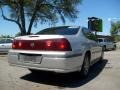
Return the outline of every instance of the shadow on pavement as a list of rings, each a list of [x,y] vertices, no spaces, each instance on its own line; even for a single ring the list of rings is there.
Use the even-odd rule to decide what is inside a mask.
[[[57,74],[49,72],[45,72],[33,73],[28,74],[21,77],[21,79],[37,83],[51,85],[56,86],[60,88],[65,88],[67,87],[72,88],[79,87],[87,83],[97,77],[104,68],[108,61],[109,60],[105,60],[105,59],[101,62],[99,62],[93,65],[90,69],[90,71],[88,77],[87,77],[83,79],[80,77],[80,73],[79,75],[76,71],[76,73],[62,74]]]
[[[2,55],[8,55],[8,53],[0,53],[0,57]]]
[[[103,52],[110,52],[115,51],[117,50],[108,49],[110,50],[106,50]]]

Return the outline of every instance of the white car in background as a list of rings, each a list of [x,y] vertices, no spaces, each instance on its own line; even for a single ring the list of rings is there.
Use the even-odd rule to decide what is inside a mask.
[[[114,50],[116,49],[116,44],[109,39],[107,38],[98,38],[98,42],[100,46],[102,46],[104,51],[107,50],[111,49]]]
[[[15,38],[12,45],[12,49],[9,52],[8,57],[10,65],[14,66],[18,66],[27,68],[33,72],[34,72],[37,70],[47,71],[51,71],[59,73],[67,73],[71,72],[80,71],[82,76],[87,76],[89,71],[90,66],[94,64],[96,62],[100,60],[102,60],[103,56],[102,47],[101,48],[95,40],[92,40],[93,35],[87,28],[81,27],[63,26],[62,27],[58,27],[48,28],[43,30],[39,32],[35,35],[24,36],[18,37]]]
[[[11,38],[0,38],[0,53],[8,53],[8,52],[12,47],[12,43],[13,39]]]

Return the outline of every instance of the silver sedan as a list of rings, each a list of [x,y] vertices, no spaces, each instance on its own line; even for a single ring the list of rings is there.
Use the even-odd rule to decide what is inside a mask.
[[[9,61],[10,65],[24,67],[30,69],[33,73],[35,70],[52,71],[60,73],[66,73],[70,72],[81,71],[81,73],[83,76],[87,76],[89,71],[89,67],[95,63],[96,62],[102,59],[103,56],[102,47],[99,46],[95,39],[96,39],[94,34],[89,30],[87,28],[76,26],[61,26],[63,27],[58,27],[48,28],[43,30],[39,32],[35,35],[31,35],[18,37],[15,38],[12,45],[12,50],[10,50],[8,57],[9,57]]]

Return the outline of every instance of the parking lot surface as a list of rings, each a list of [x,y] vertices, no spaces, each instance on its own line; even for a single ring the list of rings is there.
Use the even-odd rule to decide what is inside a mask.
[[[16,67],[9,66],[8,62],[7,55],[0,55],[0,90],[120,90],[120,50],[115,50],[117,51],[106,51],[102,62],[97,63],[90,68],[90,72],[87,78],[83,79],[81,78],[79,74],[75,73],[67,74],[58,74],[47,72],[40,72],[35,74],[31,73],[28,69],[24,68]]]

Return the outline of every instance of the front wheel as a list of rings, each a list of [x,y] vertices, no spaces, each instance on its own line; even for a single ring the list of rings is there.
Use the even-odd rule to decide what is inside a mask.
[[[106,46],[104,44],[103,49],[103,51],[106,51]]]
[[[88,75],[90,66],[90,58],[88,54],[86,54],[84,58],[84,59],[81,71],[81,75],[82,77],[86,77]]]

